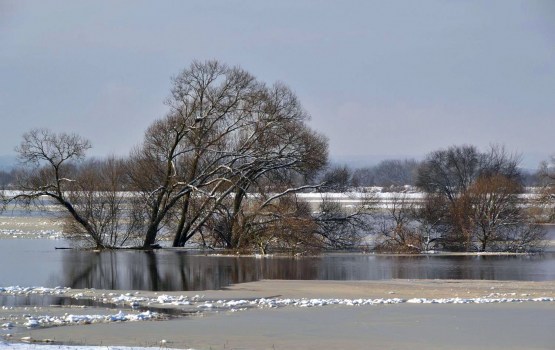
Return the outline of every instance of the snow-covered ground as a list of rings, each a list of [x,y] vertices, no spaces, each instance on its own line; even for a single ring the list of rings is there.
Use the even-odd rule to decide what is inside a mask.
[[[120,311],[114,314],[110,314],[106,315],[102,314],[87,314],[83,315],[73,314],[65,314],[61,316],[43,315],[25,315],[25,321],[22,326],[30,329],[45,326],[57,326],[77,324],[107,323],[112,322],[138,321],[159,319],[163,317],[160,314],[148,311],[135,314],[126,313],[120,310]],[[8,322],[0,325],[0,327],[4,329],[9,329],[15,327],[15,323]]]
[[[148,307],[185,307],[189,309],[208,310],[237,311],[252,308],[303,307],[313,307],[333,305],[352,306],[363,306],[414,303],[431,304],[475,304],[498,303],[547,302],[555,302],[555,297],[531,297],[527,294],[505,293],[491,293],[482,297],[466,298],[457,297],[449,298],[413,298],[407,299],[395,298],[277,298],[233,299],[229,300],[223,299],[209,300],[198,294],[193,296],[160,294],[153,297],[141,296],[139,292],[121,294],[115,293],[99,293],[93,289],[82,292],[75,292],[68,288],[59,287],[55,288],[9,286],[11,287],[0,287],[0,294],[10,296],[48,295],[65,296],[77,299],[89,299],[105,303],[110,303],[124,306],[128,308]],[[136,321],[162,319],[161,315],[150,311],[139,313],[129,314],[120,311],[115,315],[65,315],[61,317],[37,316],[28,318],[24,326],[28,328],[38,327],[44,325],[61,325],[106,322]],[[1,328],[9,328],[10,324],[3,324]]]
[[[7,297],[53,296],[84,300],[94,300],[98,306],[92,309],[87,308],[77,309],[65,309],[61,312],[57,309],[24,307],[24,312],[20,312],[22,308],[17,306],[2,306],[0,313],[5,316],[1,317],[0,329],[3,333],[48,327],[103,323],[149,321],[168,319],[168,316],[155,311],[168,308],[199,314],[210,312],[236,312],[250,309],[323,307],[333,305],[352,307],[366,307],[376,305],[415,304],[480,304],[503,303],[544,302],[555,302],[555,296],[532,296],[528,294],[504,293],[492,293],[480,297],[424,298],[297,298],[260,298],[212,299],[201,296],[172,295],[152,293],[143,295],[139,292],[118,293],[93,290],[75,290],[60,287],[54,288],[9,286],[11,287],[0,287],[0,296]],[[100,306],[109,304],[125,310],[101,309]],[[139,312],[138,307],[148,311]]]
[[[27,350],[154,350],[165,349],[170,350],[173,348],[168,348],[163,345],[165,344],[160,344],[160,346],[154,347],[136,347],[114,346],[78,346],[56,345],[50,345],[28,344],[20,343],[16,344],[6,343],[0,341],[0,349]]]
[[[100,295],[98,298],[101,303],[117,303],[130,309],[128,313],[121,310],[97,314],[71,313],[65,313],[60,315],[46,314],[40,309],[36,309],[31,312],[25,313],[19,317],[13,316],[9,321],[0,323],[0,329],[9,330],[13,328],[25,328],[30,329],[42,327],[61,326],[83,324],[156,320],[168,318],[160,313],[150,311],[138,312],[132,310],[135,306],[139,306],[138,300],[145,300],[145,298],[135,297],[133,301],[126,305],[123,305],[122,298],[131,298],[131,294],[118,296],[114,293]],[[32,287],[8,286],[10,287],[0,287],[0,295],[16,297],[21,296],[50,296],[65,297],[76,299],[88,299],[83,293],[75,293],[69,288],[55,287],[57,288]],[[3,311],[17,310],[17,307],[2,306]]]
[[[225,290],[207,290],[200,292],[121,291],[109,290],[32,287],[0,287],[0,297],[8,306],[0,307],[0,349],[32,350],[144,350],[147,345],[153,349],[176,348],[208,348],[206,340],[189,341],[191,334],[199,334],[200,339],[206,335],[201,330],[224,317],[226,321],[269,319],[287,314],[302,319],[309,315],[327,315],[330,327],[336,321],[335,313],[364,315],[366,317],[391,311],[397,318],[401,309],[410,312],[436,309],[439,314],[454,306],[462,313],[483,309],[510,310],[518,309],[533,310],[540,308],[553,309],[555,302],[553,282],[481,281],[397,280],[387,282],[287,281],[277,281],[267,280],[229,287]],[[75,306],[64,303],[57,307],[45,303],[43,307],[17,306],[17,300],[48,299],[49,296],[66,299],[79,299]],[[169,322],[148,322],[153,313],[162,310],[175,314],[196,315]],[[56,345],[52,339],[64,344],[75,344],[75,339],[79,339],[79,343],[96,344],[118,344],[137,347],[97,347],[87,346],[73,347]],[[179,334],[181,327],[199,325],[203,325],[185,336]],[[98,322],[109,323],[111,327],[71,326]],[[227,344],[228,336],[224,337],[213,344]],[[85,300],[94,301],[90,307],[80,307],[76,305],[88,305]],[[120,334],[122,330],[130,331],[127,335]],[[277,338],[272,340],[271,344],[281,340]],[[452,305],[447,304],[475,304],[471,305]],[[511,303],[520,305],[503,306]]]
[[[32,237],[37,238],[48,238],[55,239],[62,238],[62,228],[63,222],[54,218],[46,217],[18,216],[12,216],[0,215],[0,238],[4,237],[9,238],[28,238]]]

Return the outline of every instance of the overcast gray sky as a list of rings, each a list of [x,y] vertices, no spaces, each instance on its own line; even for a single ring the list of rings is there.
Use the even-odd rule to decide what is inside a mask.
[[[483,149],[492,143],[503,143],[509,150],[523,153],[527,167],[555,151],[555,1],[470,0],[418,1],[255,1],[47,1],[0,0],[0,154],[11,154],[25,131],[35,127],[48,127],[53,130],[79,133],[93,141],[92,155],[127,154],[131,147],[139,143],[145,128],[166,111],[163,101],[169,92],[170,78],[189,65],[192,60],[218,59],[231,65],[239,65],[267,83],[283,81],[293,89],[312,116],[311,126],[329,137],[331,154],[334,158],[422,156],[431,151],[455,144],[473,144]]]

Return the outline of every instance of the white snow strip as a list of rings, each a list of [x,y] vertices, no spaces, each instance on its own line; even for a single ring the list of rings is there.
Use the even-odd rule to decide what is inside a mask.
[[[433,299],[419,298],[415,298],[407,300],[398,298],[382,299],[383,298],[373,299],[282,299],[273,298],[267,299],[263,298],[250,301],[244,300],[229,300],[231,301],[220,300],[213,302],[206,302],[197,307],[204,308],[210,309],[216,307],[226,308],[249,307],[272,308],[288,306],[301,307],[314,307],[332,305],[355,306],[363,306],[393,304],[415,303],[430,304],[473,304],[529,302],[555,302],[555,298],[549,297],[541,297],[539,298],[445,298]]]
[[[545,297],[538,298],[451,298],[429,299],[416,298],[410,299],[405,302],[409,303],[432,304],[478,304],[501,303],[511,303],[534,302],[551,302],[555,301],[555,298]]]
[[[61,295],[65,294],[71,290],[70,288],[64,287],[46,288],[48,287],[28,287],[12,286],[7,287],[0,287],[0,293],[11,295],[28,295],[32,294],[45,295]]]
[[[105,323],[114,322],[139,321],[161,319],[161,315],[157,313],[148,311],[136,314],[128,314],[120,311],[116,314],[108,315],[79,315],[67,314],[63,316],[50,316],[46,315],[36,316],[28,316],[26,322],[22,325],[28,328],[33,328],[49,326],[56,326],[80,324]],[[15,324],[5,324],[6,328],[12,328]]]
[[[153,347],[138,347],[116,346],[78,346],[56,345],[23,344],[19,343],[7,343],[0,341],[0,349],[27,350],[158,350],[163,349],[172,350],[179,350],[172,348],[168,348],[164,346],[165,342],[161,342],[161,346]]]
[[[472,298],[442,298],[432,299],[422,298],[402,299],[398,298],[358,299],[342,299],[338,298],[328,299],[308,299],[304,298],[296,299],[265,298],[250,300],[202,300],[202,296],[196,295],[190,298],[182,295],[178,296],[162,295],[153,298],[141,297],[128,293],[117,296],[113,293],[109,293],[109,298],[103,298],[102,302],[122,303],[137,307],[141,305],[159,305],[192,306],[204,309],[232,309],[254,307],[282,307],[286,306],[305,307],[312,307],[332,305],[358,306],[392,304],[414,303],[427,304],[472,304],[538,302],[555,302],[555,297],[518,298],[514,297],[515,293],[504,295],[494,293],[484,297]],[[69,293],[70,288],[58,287],[54,288],[36,287],[16,287],[0,287],[0,293],[11,295],[20,295],[37,294],[46,295],[50,294],[57,295]],[[117,317],[113,317],[112,321],[123,321]],[[82,294],[77,294],[73,297],[82,297]],[[89,322],[94,322],[94,318],[90,318]],[[28,326],[33,327],[32,322]]]

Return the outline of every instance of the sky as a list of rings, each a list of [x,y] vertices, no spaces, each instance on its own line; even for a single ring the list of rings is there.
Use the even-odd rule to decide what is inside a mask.
[[[331,1],[321,0],[239,1],[150,1],[130,0],[106,1],[0,0],[0,155],[11,155],[26,131],[38,127],[47,127],[54,131],[77,133],[89,139],[93,146],[91,156],[125,155],[140,142],[147,126],[165,114],[164,100],[169,94],[172,78],[196,60],[216,59],[231,65],[238,65],[268,84],[280,81],[291,87],[312,117],[310,126],[329,137],[331,159],[371,163],[384,158],[422,157],[432,151],[453,145],[472,144],[484,150],[491,144],[504,144],[508,150],[522,155],[524,166],[532,168],[555,151],[555,0],[511,0]]]

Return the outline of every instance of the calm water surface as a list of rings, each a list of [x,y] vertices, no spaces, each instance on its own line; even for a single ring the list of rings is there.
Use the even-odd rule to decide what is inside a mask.
[[[236,283],[267,279],[345,280],[420,279],[478,279],[539,281],[544,280],[555,280],[555,251],[537,255],[507,256],[384,256],[368,254],[331,254],[314,257],[293,258],[285,257],[262,258],[206,255],[193,252],[166,250],[153,252],[133,251],[107,251],[99,253],[73,250],[54,250],[58,246],[66,246],[65,241],[42,239],[0,239],[0,286],[63,286],[77,288],[160,290],[192,290],[217,289]]]

